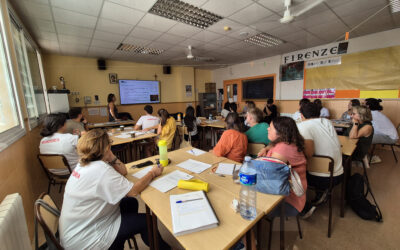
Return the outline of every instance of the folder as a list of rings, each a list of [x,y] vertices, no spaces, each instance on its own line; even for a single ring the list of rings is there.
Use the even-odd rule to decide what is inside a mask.
[[[212,228],[217,227],[219,223],[218,219],[204,191],[197,191],[178,195],[170,195],[170,202],[172,218],[173,230],[174,235],[178,236]]]

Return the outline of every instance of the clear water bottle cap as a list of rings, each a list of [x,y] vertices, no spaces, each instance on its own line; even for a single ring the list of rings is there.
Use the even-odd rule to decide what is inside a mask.
[[[248,162],[252,160],[253,159],[249,156],[246,156],[245,158],[245,162]]]

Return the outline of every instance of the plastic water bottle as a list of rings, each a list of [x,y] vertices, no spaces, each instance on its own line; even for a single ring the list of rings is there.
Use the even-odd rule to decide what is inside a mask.
[[[167,142],[164,140],[159,140],[158,144],[160,157],[160,162],[163,167],[166,167],[168,164],[167,146]]]
[[[253,166],[251,162],[251,157],[246,155],[245,161],[239,173],[240,182],[241,184],[241,188],[239,196],[240,201],[239,202],[240,213],[243,218],[247,220],[254,220],[257,214],[256,209],[256,197],[257,199],[255,184],[256,186],[256,171]]]
[[[213,118],[212,114],[210,112],[209,117],[210,122]]]

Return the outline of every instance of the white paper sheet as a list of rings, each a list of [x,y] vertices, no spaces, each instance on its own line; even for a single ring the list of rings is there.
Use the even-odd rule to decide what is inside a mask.
[[[178,170],[176,170],[166,175],[152,182],[151,182],[150,186],[151,186],[155,188],[164,193],[176,187],[178,183],[179,180],[188,180],[192,178],[193,178],[193,176]]]
[[[235,164],[225,163],[219,163],[218,167],[215,173],[218,174],[228,175],[232,175],[232,174],[234,170],[234,166],[236,171],[237,170],[239,169],[241,165],[236,164],[236,166],[235,168]]]
[[[114,137],[119,138],[125,139],[126,138],[131,138],[131,135],[128,133],[121,133],[121,134]]]
[[[147,167],[131,175],[133,176],[140,179],[141,178],[145,176],[155,165],[154,165]]]
[[[207,152],[204,151],[196,148],[194,148],[188,151],[185,151],[188,153],[195,156],[198,156],[203,154]]]
[[[212,166],[211,164],[207,164],[202,162],[190,159],[188,160],[187,160],[178,164],[177,166],[198,174],[211,167]]]
[[[92,116],[93,115],[99,115],[99,108],[88,108],[88,115]]]

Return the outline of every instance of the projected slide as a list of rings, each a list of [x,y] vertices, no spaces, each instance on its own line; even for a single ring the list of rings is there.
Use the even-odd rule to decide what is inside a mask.
[[[156,103],[160,103],[160,99],[159,82],[157,81],[133,80],[119,80],[120,100],[122,104],[133,104]]]

